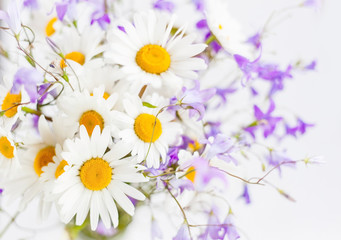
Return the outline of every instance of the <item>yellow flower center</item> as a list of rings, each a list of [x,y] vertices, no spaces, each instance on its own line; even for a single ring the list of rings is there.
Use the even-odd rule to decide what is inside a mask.
[[[188,148],[193,152],[198,151],[201,147],[201,145],[196,139],[193,144],[191,143],[188,144]]]
[[[223,27],[220,23],[218,27],[221,31],[223,28]]]
[[[106,101],[110,96],[110,94],[106,92],[104,92],[103,97]],[[93,93],[90,93],[90,96],[93,96]]]
[[[65,59],[73,60],[74,61],[80,64],[80,65],[84,65],[85,61],[85,55],[79,52],[73,52],[69,53],[65,55]],[[60,67],[63,68],[65,68],[67,66],[63,58],[60,63]]]
[[[17,108],[18,108],[16,105],[21,102],[21,93],[17,94],[11,94],[9,91],[3,101],[1,108],[1,110],[3,110],[10,109],[5,112],[5,116],[10,118],[14,116],[17,112]]]
[[[14,148],[11,144],[9,140],[8,141],[7,137],[3,136],[0,139],[0,153],[7,158],[10,159],[14,157]]]
[[[46,26],[45,30],[46,34],[48,37],[52,36],[55,32],[54,24],[57,20],[57,17],[55,17],[51,19]]]
[[[79,125],[84,125],[87,131],[89,136],[91,136],[94,128],[97,124],[99,126],[101,131],[103,130],[104,126],[104,120],[102,116],[100,114],[93,110],[90,110],[83,113],[79,120]]]
[[[161,136],[162,132],[162,127],[161,123],[158,118],[157,119],[154,115],[143,113],[138,116],[135,120],[134,126],[134,130],[136,134],[142,141],[147,142],[154,142]]]
[[[159,74],[168,70],[169,66],[170,66],[171,60],[169,53],[162,47],[158,45],[150,44],[143,46],[137,53],[135,58],[136,62],[141,68],[143,70],[146,72],[154,74]]]
[[[92,158],[84,163],[80,170],[80,178],[85,187],[93,191],[97,191],[101,190],[109,185],[112,179],[112,169],[107,161],[106,161],[101,158]]]
[[[58,179],[58,177],[64,173],[65,172],[64,167],[69,164],[64,160],[63,159],[57,167],[55,173],[55,178]]]
[[[54,162],[53,159],[53,158],[55,155],[55,148],[52,146],[47,146],[39,151],[35,158],[34,163],[34,169],[38,176],[39,176],[39,178],[43,171],[42,172],[42,167],[47,166],[50,162]]]
[[[195,168],[194,167],[190,167],[186,172],[186,175],[185,175],[187,179],[188,179],[192,182],[194,183],[196,174]]]

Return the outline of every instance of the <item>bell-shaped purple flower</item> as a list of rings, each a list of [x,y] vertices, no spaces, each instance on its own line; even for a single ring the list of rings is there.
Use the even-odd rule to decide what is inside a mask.
[[[37,84],[42,83],[44,79],[44,78],[43,74],[36,69],[34,68],[20,68],[16,73],[14,77],[14,80],[11,92],[17,94],[19,93],[22,85],[30,97],[30,101],[33,103],[38,99],[39,95],[37,88]]]
[[[270,98],[270,105],[268,111],[264,114],[262,111],[258,106],[254,105],[254,115],[256,119],[256,121],[247,127],[243,129],[248,132],[253,136],[251,137],[255,138],[255,131],[260,128],[263,132],[264,137],[266,138],[272,134],[275,130],[278,123],[282,121],[282,117],[278,117],[272,116],[272,114],[275,109],[275,105],[274,101]]]

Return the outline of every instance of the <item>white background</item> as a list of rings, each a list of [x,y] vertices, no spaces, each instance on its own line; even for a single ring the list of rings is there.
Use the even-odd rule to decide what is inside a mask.
[[[326,164],[307,167],[301,165],[294,169],[286,169],[280,182],[276,177],[271,176],[271,180],[295,198],[295,203],[286,200],[271,188],[257,186],[251,188],[251,196],[252,204],[248,206],[242,204],[235,206],[234,212],[241,231],[251,240],[336,240],[341,239],[341,159],[340,155],[341,145],[341,46],[341,13],[341,0],[327,0],[320,10],[311,9],[290,11],[290,17],[284,20],[272,29],[273,34],[265,41],[265,50],[277,49],[274,57],[283,63],[293,61],[298,57],[309,60],[314,58],[318,59],[317,71],[312,74],[301,75],[286,85],[286,92],[277,99],[279,104],[289,108],[303,116],[306,121],[316,123],[316,127],[310,129],[306,135],[297,142],[293,140],[286,142],[290,155],[294,157],[321,155],[325,157]],[[235,17],[241,21],[246,31],[260,28],[274,9],[282,9],[300,1],[268,0],[231,0],[231,8]],[[62,227],[56,220],[40,225],[33,216],[35,212],[28,209],[17,221],[28,227],[46,230],[39,230],[38,239],[61,239]],[[19,233],[13,228],[8,233],[4,239],[15,239],[19,236],[28,235]],[[5,224],[7,218],[0,218],[1,227]]]

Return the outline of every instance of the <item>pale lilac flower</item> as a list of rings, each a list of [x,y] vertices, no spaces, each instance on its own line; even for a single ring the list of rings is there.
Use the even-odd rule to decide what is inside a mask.
[[[173,240],[190,240],[190,236],[189,234],[187,225],[183,224],[179,229],[175,237],[173,237]]]
[[[212,140],[206,141],[204,142],[208,144],[208,150],[206,156],[207,159],[211,159],[214,157],[216,157],[227,162],[232,162],[237,165],[237,163],[236,159],[231,156],[231,153],[237,151],[237,148],[231,138],[230,138],[223,134],[219,134]]]
[[[282,117],[276,117],[272,116],[272,114],[275,109],[275,105],[274,101],[270,98],[270,105],[268,111],[265,113],[262,112],[258,106],[254,105],[254,115],[256,119],[256,122],[252,123],[247,127],[243,129],[248,132],[253,136],[251,137],[255,138],[255,131],[260,128],[263,132],[264,137],[266,138],[273,133],[277,125],[281,120],[282,122]]]
[[[75,20],[76,15],[77,11],[76,10],[77,0],[62,0],[61,2],[57,2],[55,3],[56,7],[57,16],[60,21],[63,21],[65,16],[67,15],[70,19],[71,20]]]
[[[245,184],[244,186],[243,193],[241,196],[245,201],[246,204],[250,204],[251,203],[248,187],[249,186]]]
[[[109,229],[105,227],[102,221],[99,221],[98,226],[96,230],[96,232],[102,236],[109,237],[114,236],[117,232],[117,231],[114,227],[110,227]]]
[[[296,162],[291,159],[287,157],[285,153],[277,151],[271,149],[266,157],[266,159],[269,165],[277,168],[278,171],[281,176],[281,167],[284,166],[291,166],[291,167],[295,166],[295,164]]]
[[[221,133],[221,128],[220,130],[221,124],[221,122],[215,122],[210,121],[206,122],[206,124],[209,129],[209,130],[206,134],[205,132],[205,137],[207,138],[211,137],[215,137],[217,134]]]
[[[203,0],[192,0],[192,1],[196,7],[197,10],[201,12],[203,12],[205,8],[205,1]]]
[[[252,36],[249,38],[248,38],[246,42],[251,44],[257,49],[259,49],[261,46],[261,34],[258,32]]]
[[[153,219],[152,221],[151,228],[151,233],[152,239],[163,239],[163,235],[161,230],[157,221]]]
[[[0,10],[0,20],[1,20],[5,21],[10,29],[12,30],[15,35],[19,34],[19,33],[21,29],[21,17],[18,3],[16,0],[12,0],[9,4],[7,11]]]
[[[220,222],[218,217],[220,210],[217,206],[213,206],[211,211],[209,213],[207,227],[204,233],[199,236],[199,240],[213,239],[218,240],[222,240],[226,239],[233,240],[240,238],[240,237],[231,219],[231,215],[229,213],[223,222]]]
[[[293,127],[286,125],[286,133],[287,135],[291,135],[295,137],[297,137],[298,133],[302,134],[303,135],[306,131],[307,128],[315,126],[313,125],[315,124],[310,124],[303,121],[302,119],[298,118],[297,121],[297,125]]]
[[[201,190],[212,180],[215,179],[219,179],[222,183],[226,185],[227,181],[226,180],[226,174],[225,174],[218,169],[209,165],[209,161],[207,159],[200,157],[197,157],[193,158],[192,163],[191,165],[194,167],[195,171],[195,177],[194,184],[196,189],[200,191]]]
[[[96,22],[98,23],[100,27],[104,30],[107,28],[111,21],[108,14],[105,13],[100,11],[95,11],[91,16],[91,25],[95,23]]]
[[[307,7],[313,7],[311,8],[317,9],[321,8],[322,2],[322,0],[305,0],[302,4],[302,6]]]
[[[171,104],[173,104],[177,102],[178,102],[182,105],[174,109],[176,110],[182,107],[186,108],[189,107],[189,115],[191,118],[199,114],[199,116],[198,121],[202,119],[204,117],[205,111],[205,107],[204,103],[205,103],[211,99],[215,94],[216,93],[216,89],[212,88],[203,90],[200,90],[200,86],[199,81],[195,81],[195,85],[193,89],[188,89],[185,87],[183,87],[182,92],[178,99],[174,98],[172,99]]]
[[[24,86],[24,88],[28,94],[30,98],[30,101],[33,103],[38,99],[39,95],[37,88],[37,84],[43,82],[44,78],[43,74],[34,68],[20,68],[17,72],[14,77],[13,88],[12,86],[11,92],[14,93],[18,94],[21,88],[21,86]]]
[[[317,61],[315,60],[314,59],[311,63],[304,67],[305,70],[315,70],[316,68]]]
[[[0,188],[0,196],[3,192],[3,189]]]
[[[24,0],[23,4],[24,6],[25,7],[33,9],[38,9],[39,7],[37,0]]]
[[[226,232],[226,236],[227,234],[229,240],[235,240],[240,238],[240,235],[239,235],[235,226],[232,221],[232,219],[231,215],[228,215],[225,220],[224,223]]]
[[[251,79],[257,78],[256,77],[258,69],[258,61],[260,60],[260,56],[253,61],[251,61],[240,55],[236,54],[235,53],[234,58],[240,69],[244,74],[244,78],[242,82],[245,83],[246,83]]]
[[[157,0],[153,5],[154,8],[161,10],[165,10],[169,12],[173,12],[174,8],[175,8],[175,4],[171,1],[163,0]]]
[[[226,88],[216,88],[216,95],[220,97],[222,100],[222,104],[226,104],[227,102],[227,95],[229,95],[237,91],[237,89],[236,88],[228,87]]]

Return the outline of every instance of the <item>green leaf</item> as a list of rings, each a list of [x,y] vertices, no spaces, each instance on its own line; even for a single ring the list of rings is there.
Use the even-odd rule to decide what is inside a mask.
[[[150,108],[157,108],[157,106],[155,106],[147,102],[142,102],[143,106]]]
[[[29,56],[25,56],[25,59],[29,62],[31,66],[36,67],[35,63]]]

